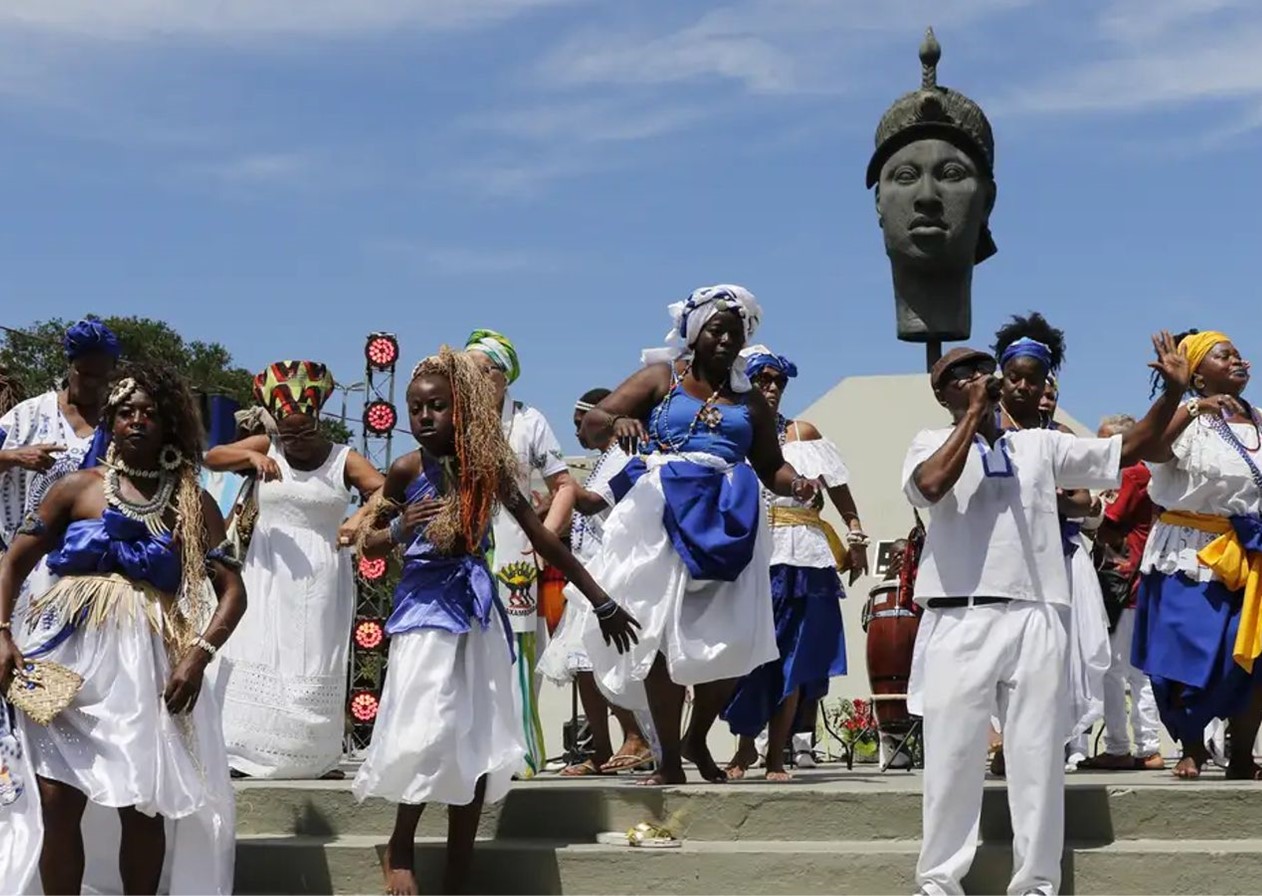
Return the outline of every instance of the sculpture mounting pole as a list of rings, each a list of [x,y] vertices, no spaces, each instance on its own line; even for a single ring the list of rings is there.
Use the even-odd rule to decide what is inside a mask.
[[[926,343],[926,372],[931,371],[933,367],[941,358],[943,354],[941,341],[934,340]]]

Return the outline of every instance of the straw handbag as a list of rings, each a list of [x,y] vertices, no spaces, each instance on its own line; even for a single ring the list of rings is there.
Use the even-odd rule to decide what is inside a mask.
[[[27,660],[21,670],[16,671],[6,694],[7,700],[41,726],[45,726],[71,703],[83,683],[83,677],[67,667],[50,661]]]

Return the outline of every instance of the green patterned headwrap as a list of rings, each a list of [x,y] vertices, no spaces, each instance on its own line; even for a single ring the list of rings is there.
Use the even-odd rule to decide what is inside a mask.
[[[511,340],[499,332],[487,329],[475,329],[468,338],[465,347],[467,351],[478,351],[490,358],[494,364],[504,372],[508,385],[513,383],[520,377],[520,368],[517,352]]]

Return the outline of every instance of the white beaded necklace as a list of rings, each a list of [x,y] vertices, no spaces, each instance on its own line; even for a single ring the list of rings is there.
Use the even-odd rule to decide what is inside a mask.
[[[147,470],[134,470],[117,459],[112,444],[106,458],[106,470],[103,487],[108,505],[127,518],[144,524],[149,532],[156,536],[171,533],[164,520],[165,512],[170,505],[175,492],[176,476],[166,470],[151,471]],[[120,477],[124,474],[131,478],[158,479],[158,488],[152,498],[143,502],[132,502],[122,496],[119,490]]]

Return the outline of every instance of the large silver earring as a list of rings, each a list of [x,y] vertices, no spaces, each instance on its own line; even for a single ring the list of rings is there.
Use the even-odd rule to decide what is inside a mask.
[[[162,469],[169,471],[175,470],[182,464],[183,460],[181,452],[173,445],[164,445],[159,456],[159,463]]]

